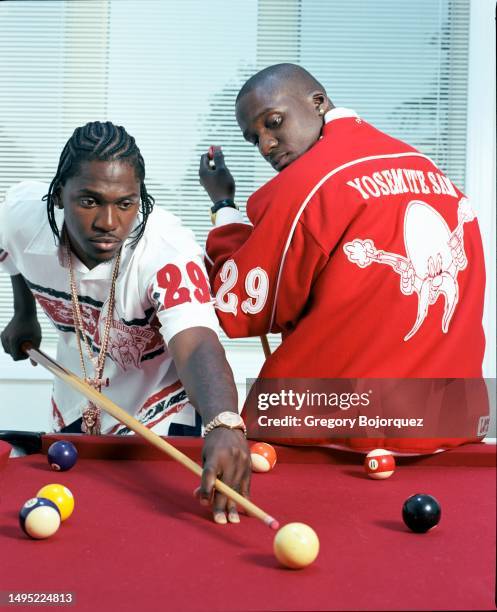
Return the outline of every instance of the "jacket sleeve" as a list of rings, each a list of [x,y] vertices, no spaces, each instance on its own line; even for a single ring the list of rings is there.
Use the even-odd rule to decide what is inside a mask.
[[[206,261],[218,316],[224,330],[229,337],[257,336],[270,332],[279,333],[291,330],[302,314],[309,299],[313,282],[329,258],[302,222],[290,215],[280,214],[276,206],[253,226],[242,222],[228,223],[214,228],[209,234],[206,247]]]

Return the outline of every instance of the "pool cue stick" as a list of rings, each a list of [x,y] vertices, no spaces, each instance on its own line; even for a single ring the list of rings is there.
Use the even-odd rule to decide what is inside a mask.
[[[268,339],[266,335],[261,335],[260,338],[265,358],[269,358],[271,354],[271,350],[269,344]]]
[[[95,389],[72,372],[62,366],[56,361],[38,349],[23,346],[23,350],[33,360],[43,366],[53,374],[81,393],[116,419],[141,436],[147,441],[197,475],[201,477],[203,471],[201,466],[146,427],[101,393]],[[278,521],[223,482],[216,478],[214,487],[247,511],[247,513],[261,520],[272,529],[278,529],[279,525]]]

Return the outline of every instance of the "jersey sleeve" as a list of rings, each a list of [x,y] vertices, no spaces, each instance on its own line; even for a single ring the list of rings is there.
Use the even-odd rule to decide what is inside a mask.
[[[157,271],[152,280],[150,288],[151,297],[156,306],[158,318],[161,324],[161,332],[167,344],[177,334],[183,330],[198,326],[210,328],[218,334],[219,330],[219,324],[214,309],[209,287],[207,275],[200,256],[181,256],[167,263]]]
[[[202,259],[202,250],[196,242],[191,231],[181,225],[178,218],[161,210],[161,214],[149,220],[154,227],[141,255],[145,263],[142,272],[148,279],[146,289],[149,300],[155,308],[161,327],[161,332],[166,344],[179,332],[194,327],[207,327],[219,335],[219,323],[215,313],[207,275]]]
[[[0,236],[0,270],[10,275],[11,276],[15,276],[19,274],[19,272],[14,263],[12,258],[7,251],[3,249],[1,245],[3,243]],[[0,224],[2,220],[0,212]]]
[[[209,276],[216,303],[216,310],[222,326],[229,337],[257,336],[270,332],[279,333],[289,331],[301,315],[308,300],[313,282],[329,258],[306,227],[297,217],[293,218],[274,206],[272,211],[260,219],[254,226],[242,223],[228,223],[215,228],[209,233],[206,248]]]

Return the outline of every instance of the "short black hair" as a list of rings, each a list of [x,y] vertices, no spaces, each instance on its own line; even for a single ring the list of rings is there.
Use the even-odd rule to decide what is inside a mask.
[[[124,161],[133,167],[140,182],[140,195],[142,220],[133,232],[132,247],[136,244],[144,233],[148,217],[152,211],[155,201],[153,197],[148,194],[144,181],[145,177],[145,163],[134,138],[128,134],[122,126],[118,126],[109,121],[105,122],[94,121],[76,129],[66,144],[61,154],[56,174],[51,183],[48,192],[43,198],[47,203],[47,211],[49,223],[55,238],[60,241],[61,235],[55,219],[54,208],[59,189],[63,186],[68,179],[76,175],[82,162],[89,161]]]
[[[321,91],[326,94],[325,88],[322,85],[314,76],[305,69],[297,64],[287,63],[280,63],[264,68],[255,74],[246,81],[240,90],[236,99],[236,104],[245,95],[262,84],[271,86],[278,85],[286,81],[292,81],[296,88],[299,87],[309,94],[316,89]]]

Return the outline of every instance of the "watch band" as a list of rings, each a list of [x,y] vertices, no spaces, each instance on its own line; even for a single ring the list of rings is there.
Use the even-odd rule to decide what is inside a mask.
[[[228,198],[217,201],[211,208],[211,212],[214,216],[220,209],[228,207],[233,208],[238,210],[238,208],[233,199]]]
[[[238,418],[238,423],[234,425],[228,423],[223,421],[223,415],[225,414],[224,412],[219,414],[215,417],[205,426],[203,435],[204,437],[214,429],[218,427],[224,427],[228,429],[240,429],[246,436],[246,428],[245,424],[243,420],[239,415],[235,413],[228,413],[231,414],[235,414]]]

